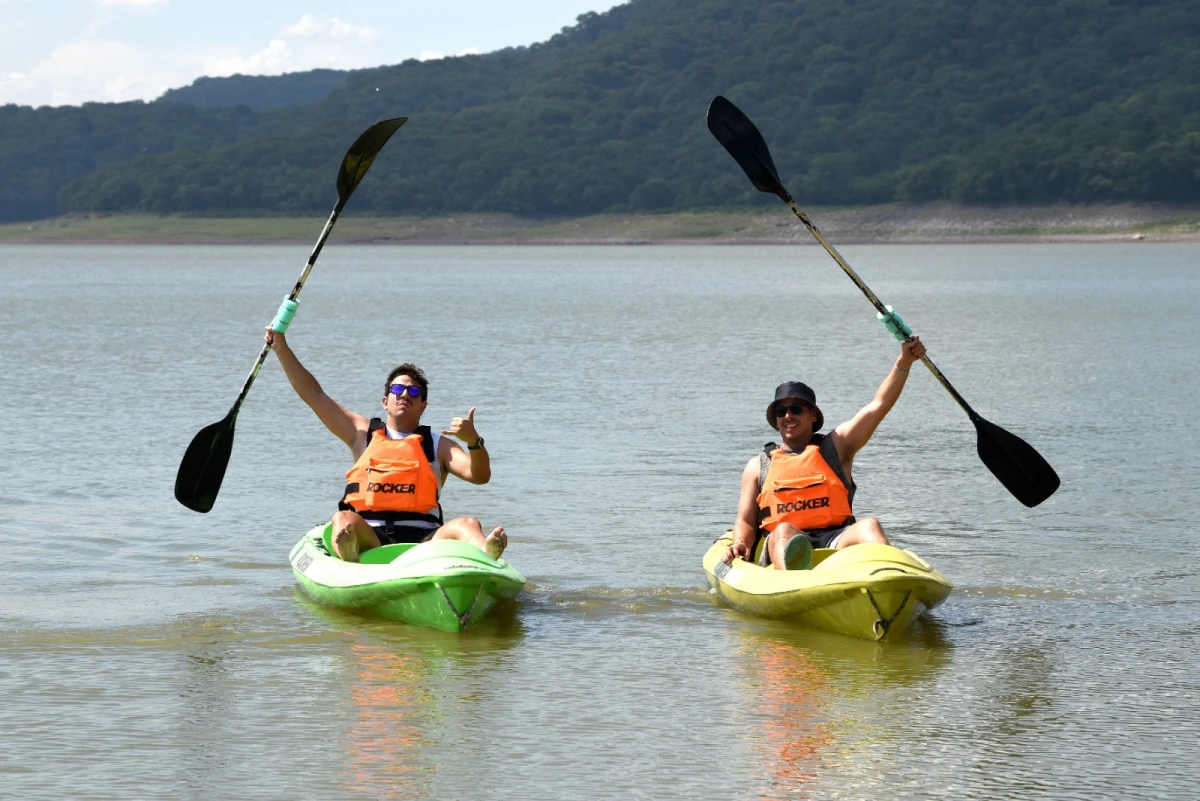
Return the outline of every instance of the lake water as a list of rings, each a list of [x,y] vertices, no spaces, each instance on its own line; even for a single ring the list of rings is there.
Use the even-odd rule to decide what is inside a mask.
[[[957,585],[951,598],[900,640],[880,645],[743,616],[710,596],[699,559],[732,521],[741,467],[771,436],[763,411],[780,381],[809,382],[832,426],[869,400],[899,350],[851,282],[818,247],[393,248],[339,246],[334,236],[306,286],[289,341],[332,396],[354,411],[375,412],[387,371],[401,360],[421,364],[432,382],[427,422],[439,429],[474,405],[495,471],[490,485],[447,484],[446,511],[509,529],[508,560],[531,580],[518,605],[460,636],[323,609],[298,592],[285,558],[300,534],[332,513],[350,456],[295,396],[271,358],[241,408],[232,460],[214,511],[198,516],[173,501],[174,472],[192,435],[227,412],[259,350],[263,328],[303,267],[308,247],[0,247],[0,543],[0,796],[16,799],[244,798],[549,799],[1195,798],[1198,792],[1200,585],[1193,562],[1200,545],[1200,452],[1194,406],[1200,394],[1200,247],[1189,244],[844,247],[862,278],[921,334],[933,360],[981,415],[1025,438],[1059,470],[1063,488],[1032,511],[1013,500],[976,458],[973,427],[943,389],[918,365],[900,402],[855,462],[856,512],[879,517],[894,541],[932,562]]]

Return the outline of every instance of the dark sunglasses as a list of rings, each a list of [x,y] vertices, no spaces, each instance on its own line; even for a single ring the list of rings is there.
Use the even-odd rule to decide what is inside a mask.
[[[414,398],[423,395],[422,389],[417,385],[406,385],[397,383],[391,385],[389,389],[390,393],[398,397],[402,397],[407,394],[410,397]]]
[[[809,408],[809,404],[801,402],[789,404],[780,403],[775,405],[774,409],[777,418],[782,418],[789,412],[796,416],[802,414],[805,410]]]

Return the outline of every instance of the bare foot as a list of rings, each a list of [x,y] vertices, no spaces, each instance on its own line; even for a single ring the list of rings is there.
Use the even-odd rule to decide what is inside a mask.
[[[352,524],[348,523],[331,536],[334,553],[345,562],[359,562],[358,543],[357,535]]]
[[[503,527],[501,526],[493,530],[491,534],[485,538],[485,551],[492,559],[498,559],[505,549],[508,543],[507,535]]]

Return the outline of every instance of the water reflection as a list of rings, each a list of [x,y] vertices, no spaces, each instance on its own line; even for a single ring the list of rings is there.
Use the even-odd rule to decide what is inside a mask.
[[[180,648],[175,654],[180,666],[179,704],[176,711],[177,721],[173,729],[173,738],[190,746],[181,750],[178,766],[181,789],[203,798],[208,788],[219,786],[237,762],[230,750],[232,745],[231,726],[237,726],[236,704],[229,691],[235,680],[231,673],[230,648],[231,637],[227,620],[203,616],[185,616],[176,621],[172,634],[177,637]]]
[[[978,777],[977,784],[995,793],[1033,796],[1046,791],[1045,777],[1025,775],[1011,770],[1013,754],[1037,751],[1040,745],[1058,737],[1063,715],[1054,708],[1061,705],[1069,683],[1061,680],[1055,644],[1052,640],[1009,645],[998,651],[990,673],[982,677],[980,694],[966,728],[976,730],[974,759],[964,760],[964,768]],[[1119,772],[1113,770],[1109,764],[1092,768],[1095,778],[1105,781],[1120,780]]]
[[[484,716],[479,711],[494,702],[497,690],[488,677],[505,672],[509,650],[523,640],[523,627],[514,604],[498,605],[481,625],[468,633],[456,634],[322,607],[297,594],[297,598],[311,613],[340,630],[350,641],[335,664],[333,680],[346,687],[341,718],[348,722],[334,753],[323,757],[340,764],[339,793],[381,799],[424,799],[434,797],[439,771],[464,759],[457,731]]]
[[[782,621],[750,620],[735,629],[736,652],[743,656],[736,679],[743,714],[752,725],[744,726],[747,750],[758,763],[756,796],[766,801],[828,797],[830,787],[821,780],[827,771],[844,772],[851,761],[871,761],[870,753],[886,752],[890,740],[904,735],[905,726],[887,715],[888,699],[895,690],[932,682],[938,672],[950,662],[950,649],[943,624],[927,616],[918,620],[904,639],[881,645],[840,635],[799,628]]]
[[[436,767],[429,756],[437,742],[436,728],[440,717],[436,695],[430,687],[437,665],[423,654],[400,653],[378,644],[356,643],[351,646],[349,661],[356,673],[349,677],[354,720],[346,734],[346,742],[339,746],[345,758],[346,789],[377,798],[418,799],[430,797],[431,783]]]
[[[790,643],[778,641],[768,641],[760,646],[755,656],[754,673],[759,684],[758,702],[766,712],[755,735],[760,759],[767,776],[767,783],[760,795],[764,800],[782,798],[785,792],[803,790],[820,772],[821,755],[833,738],[821,713],[830,677],[813,659],[811,654]]]

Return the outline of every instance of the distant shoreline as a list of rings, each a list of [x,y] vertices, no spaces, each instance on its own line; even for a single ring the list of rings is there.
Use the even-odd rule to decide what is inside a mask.
[[[776,209],[638,214],[607,214],[570,218],[524,217],[509,214],[481,213],[388,217],[347,214],[337,222],[332,238],[342,244],[427,245],[706,245],[817,244],[796,218],[783,207]],[[805,210],[827,239],[836,244],[948,244],[1049,242],[1200,242],[1200,207],[1140,204],[973,207],[940,204],[924,206],[811,207]],[[0,225],[0,244],[312,244],[320,233],[325,217],[203,217],[90,214]]]

